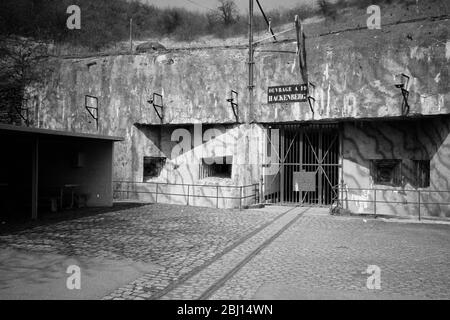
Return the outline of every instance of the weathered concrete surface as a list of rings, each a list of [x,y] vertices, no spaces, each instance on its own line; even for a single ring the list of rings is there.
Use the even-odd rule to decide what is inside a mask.
[[[161,127],[137,126],[142,134],[142,145],[151,141],[159,147],[151,148],[135,148],[131,156],[133,160],[131,168],[127,162],[118,162],[116,168],[116,175],[126,181],[116,183],[117,189],[122,191],[114,195],[118,198],[138,199],[152,202],[181,204],[226,208],[236,208],[255,203],[255,188],[249,185],[259,182],[260,170],[263,161],[263,151],[262,144],[265,139],[263,128],[256,124],[249,124],[207,127],[198,124],[187,126]],[[232,167],[230,178],[201,178],[200,173],[203,158],[227,157]],[[160,156],[166,158],[166,163],[158,177],[146,180],[147,184],[130,184],[126,178],[128,173],[132,174],[131,181],[142,181],[143,156]],[[196,186],[187,186],[187,184],[196,184]]]
[[[448,33],[450,21],[424,22],[418,24],[403,24],[384,28],[380,30],[362,30],[315,38],[307,40],[307,59],[309,78],[316,86],[314,97],[316,98],[314,119],[364,118],[397,116],[401,115],[402,96],[400,90],[394,86],[400,80],[394,77],[402,73],[411,77],[409,88],[409,103],[411,107],[410,114],[438,114],[450,112],[449,102],[450,96],[448,84],[449,79],[448,54]],[[295,83],[299,80],[298,66],[294,66],[294,57],[290,54],[259,53],[257,57],[257,95],[260,106],[256,107],[254,116],[257,121],[270,121],[313,120],[308,103],[299,103],[280,105],[265,105],[267,86]],[[293,45],[286,45],[285,49],[292,49]]]
[[[130,123],[159,124],[160,120],[147,100],[156,92],[164,95],[164,123],[231,123],[235,121],[230,105],[226,100],[232,88],[239,92],[240,119],[249,119],[260,122],[312,120],[312,116],[307,103],[267,105],[267,86],[298,83],[300,79],[298,66],[294,66],[295,55],[276,51],[295,50],[294,42],[260,46],[255,53],[256,102],[253,110],[247,110],[247,49],[214,49],[175,51],[163,54],[134,55],[52,61],[56,68],[55,77],[40,98],[38,123],[42,126],[73,130],[89,131],[95,129],[93,125],[86,122],[87,115],[84,109],[84,94],[99,96],[100,114],[100,130],[105,133],[130,130]],[[395,76],[404,73],[411,77],[409,86],[411,114],[448,114],[449,51],[448,36],[449,20],[438,20],[388,26],[380,30],[362,30],[311,38],[307,40],[307,59],[309,80],[316,85],[315,119],[357,118],[395,116],[401,115],[402,96],[400,90],[394,86],[400,80]]]
[[[232,89],[239,93],[239,116],[241,121],[258,122],[281,122],[395,117],[401,115],[402,94],[395,84],[399,82],[397,75],[403,73],[411,76],[409,88],[410,115],[433,115],[450,113],[449,71],[450,49],[449,31],[450,23],[449,19],[439,18],[385,26],[380,30],[344,31],[340,33],[325,35],[307,33],[307,60],[309,80],[316,85],[314,111],[314,118],[307,103],[267,104],[267,87],[283,84],[294,84],[300,81],[298,66],[294,66],[295,55],[281,51],[295,51],[295,43],[289,40],[257,47],[255,54],[255,103],[251,111],[248,106],[247,73],[247,48],[243,47],[174,50],[159,54],[122,55],[82,58],[53,59],[48,62],[56,68],[53,77],[47,80],[46,88],[34,102],[32,116],[35,126],[81,132],[98,132],[84,107],[84,98],[87,93],[99,97],[99,133],[125,137],[124,142],[116,144],[114,154],[114,180],[142,181],[143,156],[169,156],[177,141],[171,141],[173,130],[183,128],[193,133],[192,126],[186,125],[195,123],[222,124],[232,127],[236,120],[227,100]],[[191,183],[198,182],[198,163],[193,162],[175,169],[170,167],[171,160],[164,170],[165,181]],[[241,185],[258,182],[258,167],[241,165],[233,167],[232,183]],[[157,127],[162,123],[152,106],[147,102],[154,92],[164,95],[164,124],[174,125]],[[232,158],[250,157],[248,142],[244,139]],[[248,132],[254,129],[241,127],[237,131]]]
[[[421,216],[450,217],[450,205],[443,203],[449,203],[450,189],[449,181],[450,173],[450,120],[448,116],[436,119],[423,119],[411,121],[370,122],[346,123],[343,132],[343,151],[344,183],[348,188],[383,189],[389,189],[397,191],[377,191],[375,196],[374,190],[349,190],[344,192],[344,203],[344,207],[358,213],[374,213],[374,203],[369,201],[378,200],[376,210],[378,214],[419,216],[418,202],[420,198],[421,206]],[[378,185],[374,183],[370,170],[371,162],[375,159],[398,159],[402,160],[401,170],[402,180],[401,186],[397,187]],[[430,186],[426,188],[421,188],[415,184],[415,174],[412,164],[412,160],[430,160]],[[382,203],[383,201],[397,202],[399,203]],[[440,190],[448,192],[431,192]]]

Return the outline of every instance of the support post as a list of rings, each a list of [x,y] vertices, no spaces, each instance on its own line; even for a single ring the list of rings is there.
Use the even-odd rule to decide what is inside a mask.
[[[372,189],[374,190],[374,214],[376,218],[377,212],[377,199],[376,194],[377,190],[376,188]]]
[[[284,198],[285,192],[285,175],[284,177],[285,169],[285,164],[284,166],[286,156],[285,151],[285,132],[284,128],[280,130],[280,143],[281,147],[280,149],[278,163],[279,161],[279,166],[280,182],[280,197],[279,201],[284,203],[285,196]],[[288,198],[287,201],[291,200],[293,200]]]
[[[159,185],[160,184],[156,183],[156,196],[155,203],[158,203],[158,189]]]
[[[418,191],[418,218],[420,222],[421,220],[421,201],[420,196],[421,194],[419,189]]]
[[[219,195],[218,197],[219,193],[219,187],[217,184],[216,189],[216,208],[218,208],[218,203]]]
[[[264,172],[260,179],[259,184],[259,203],[261,203],[265,202],[264,187]],[[264,166],[263,168],[263,173],[264,171]]]
[[[32,185],[31,206],[32,219],[37,221],[38,215],[38,186],[39,180],[38,182],[39,154],[39,139],[37,138],[33,141],[32,152]]]
[[[344,132],[345,128],[344,124],[341,123],[339,126],[339,151],[340,171],[340,176],[338,184],[338,193],[340,188],[340,196],[341,194],[340,202],[343,210],[344,208],[344,156],[343,158],[344,152],[343,148],[344,146]]]
[[[241,211],[242,209],[242,204],[243,192],[243,188],[244,187],[240,186],[240,205],[239,207]]]
[[[130,20],[130,53],[134,52],[133,51],[133,47],[132,32],[132,23],[133,19],[131,17]]]
[[[190,189],[190,185],[188,185],[187,198],[187,206],[189,206],[189,201]]]

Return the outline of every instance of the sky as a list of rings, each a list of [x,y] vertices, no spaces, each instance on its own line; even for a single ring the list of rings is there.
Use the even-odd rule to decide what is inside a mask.
[[[159,7],[183,7],[190,10],[195,11],[208,11],[208,9],[215,9],[217,6],[217,0],[141,0],[142,2],[146,2],[155,5]],[[264,10],[267,11],[277,8],[289,8],[293,7],[298,4],[308,3],[308,4],[317,2],[315,0],[259,0]],[[249,0],[235,0],[235,2],[238,7],[240,12],[244,13],[248,11]],[[256,10],[258,9],[255,1],[254,5]]]

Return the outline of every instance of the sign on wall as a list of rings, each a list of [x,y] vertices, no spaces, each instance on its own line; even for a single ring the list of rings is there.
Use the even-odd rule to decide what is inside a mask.
[[[271,104],[276,103],[299,102],[307,102],[307,90],[308,88],[306,84],[301,84],[299,85],[294,85],[276,86],[268,88],[268,103]]]
[[[293,172],[293,191],[316,191],[316,173],[314,172],[309,172],[301,171],[299,172]]]

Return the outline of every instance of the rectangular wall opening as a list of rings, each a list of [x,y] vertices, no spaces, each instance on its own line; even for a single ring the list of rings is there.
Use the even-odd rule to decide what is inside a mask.
[[[210,177],[225,178],[231,178],[232,174],[232,156],[224,156],[222,157],[202,158],[202,163],[200,164],[199,179],[202,179]]]
[[[143,166],[143,181],[145,182],[153,178],[158,178],[166,162],[166,158],[164,157],[144,157]]]
[[[381,159],[377,160],[371,160],[371,175],[375,184],[381,185],[396,186],[401,186],[401,165],[402,161],[398,159]]]
[[[271,142],[280,147],[271,151],[276,153],[280,165],[279,170],[272,171],[274,174],[264,176],[264,194],[266,202],[282,202],[286,204],[300,204],[315,206],[328,206],[337,198],[337,186],[339,182],[340,156],[340,130],[338,124],[303,125],[294,124],[290,125],[279,125],[274,129],[279,129],[279,137],[268,135],[271,139],[277,139],[280,143]],[[266,146],[270,150],[271,146]]]
[[[428,160],[413,160],[414,168],[415,179],[415,183],[416,187],[421,188],[425,188],[430,186],[430,161]]]

